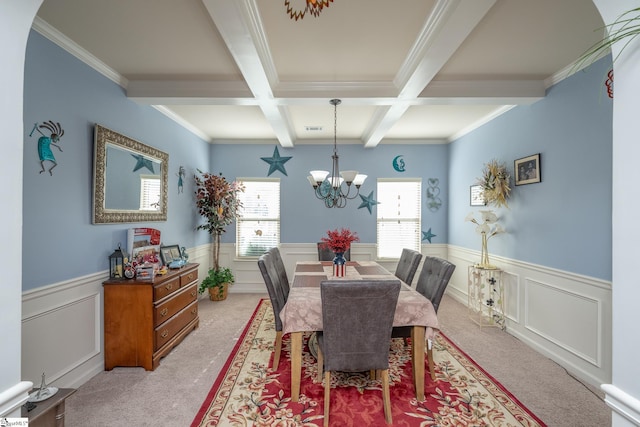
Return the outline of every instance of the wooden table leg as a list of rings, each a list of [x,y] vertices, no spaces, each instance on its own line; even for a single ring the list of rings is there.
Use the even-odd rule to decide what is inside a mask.
[[[412,357],[413,363],[412,363],[414,375],[414,384],[416,393],[416,397],[419,402],[424,401],[424,388],[425,340],[426,327],[416,325],[413,327],[412,340]]]
[[[291,397],[293,402],[298,402],[299,398],[301,377],[302,349],[302,332],[294,332],[290,334],[291,346]]]

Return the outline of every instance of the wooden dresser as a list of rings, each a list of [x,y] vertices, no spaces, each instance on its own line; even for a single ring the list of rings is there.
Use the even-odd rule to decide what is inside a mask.
[[[187,335],[199,326],[197,298],[198,276],[197,263],[190,263],[179,269],[170,270],[164,275],[156,276],[153,281],[115,279],[104,282],[104,350],[105,370],[110,370],[117,366],[126,367],[143,367],[147,370],[155,370],[161,358],[168,354]]]

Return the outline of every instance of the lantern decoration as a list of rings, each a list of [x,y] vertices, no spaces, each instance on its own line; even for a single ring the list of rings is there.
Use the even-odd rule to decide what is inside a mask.
[[[124,277],[123,275],[125,263],[128,262],[128,257],[125,251],[121,249],[120,244],[117,249],[109,256],[110,270],[110,279],[120,279]]]

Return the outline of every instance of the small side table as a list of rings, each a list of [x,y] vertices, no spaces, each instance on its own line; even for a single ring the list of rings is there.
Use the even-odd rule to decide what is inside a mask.
[[[498,269],[488,269],[471,265],[468,269],[468,305],[471,320],[482,328],[484,326],[499,327],[504,331],[506,328],[504,310],[504,287],[502,275],[504,270]]]
[[[22,408],[21,417],[28,418],[29,427],[64,427],[65,419],[65,400],[76,391],[76,389],[66,388],[60,388],[57,393],[48,399],[37,403],[35,408],[28,412],[24,406]]]

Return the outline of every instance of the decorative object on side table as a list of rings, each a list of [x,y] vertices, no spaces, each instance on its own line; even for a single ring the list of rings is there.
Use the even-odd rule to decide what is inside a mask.
[[[168,266],[168,268],[173,269],[180,268],[186,264],[186,261],[182,258],[180,249],[179,245],[170,245],[166,246],[161,246],[160,251],[161,258],[164,265]]]
[[[494,159],[483,166],[482,178],[479,178],[477,184],[482,186],[484,201],[486,205],[493,205],[497,207],[508,207],[507,200],[510,195],[510,176],[504,163],[500,163]]]
[[[236,181],[229,183],[221,174],[215,175],[198,170],[201,176],[195,175],[196,193],[196,204],[199,214],[206,218],[207,222],[196,227],[205,230],[213,237],[213,249],[212,253],[213,263],[207,278],[204,279],[199,288],[201,294],[207,288],[216,290],[210,292],[210,300],[222,300],[226,298],[226,290],[229,284],[233,283],[234,279],[230,269],[226,268],[221,269],[219,263],[221,234],[225,232],[226,226],[231,224],[235,219],[239,217],[242,204],[238,197],[240,192],[244,192],[244,186]],[[214,294],[221,297],[220,299],[213,299]]]
[[[45,374],[43,371],[42,375],[40,387],[35,391],[29,394],[28,401],[29,402],[35,403],[43,401],[55,395],[58,391],[58,387],[47,386],[45,379]]]
[[[330,230],[327,231],[327,236],[321,238],[321,247],[331,249],[335,254],[333,261],[333,274],[337,277],[342,277],[345,275],[346,261],[343,254],[350,248],[351,243],[359,241],[357,233],[345,228]]]
[[[125,264],[128,263],[128,256],[126,252],[118,244],[118,248],[109,256],[109,261],[110,265],[109,270],[111,279],[118,279],[124,277],[123,273],[124,273]]]
[[[505,231],[498,223],[497,225],[498,217],[492,210],[480,210],[481,217],[480,221],[476,220],[474,216],[474,212],[469,213],[465,219],[465,221],[469,221],[477,225],[476,232],[480,234],[482,239],[481,258],[480,263],[475,264],[475,267],[485,269],[497,269],[495,265],[490,264],[487,246],[488,239]]]

